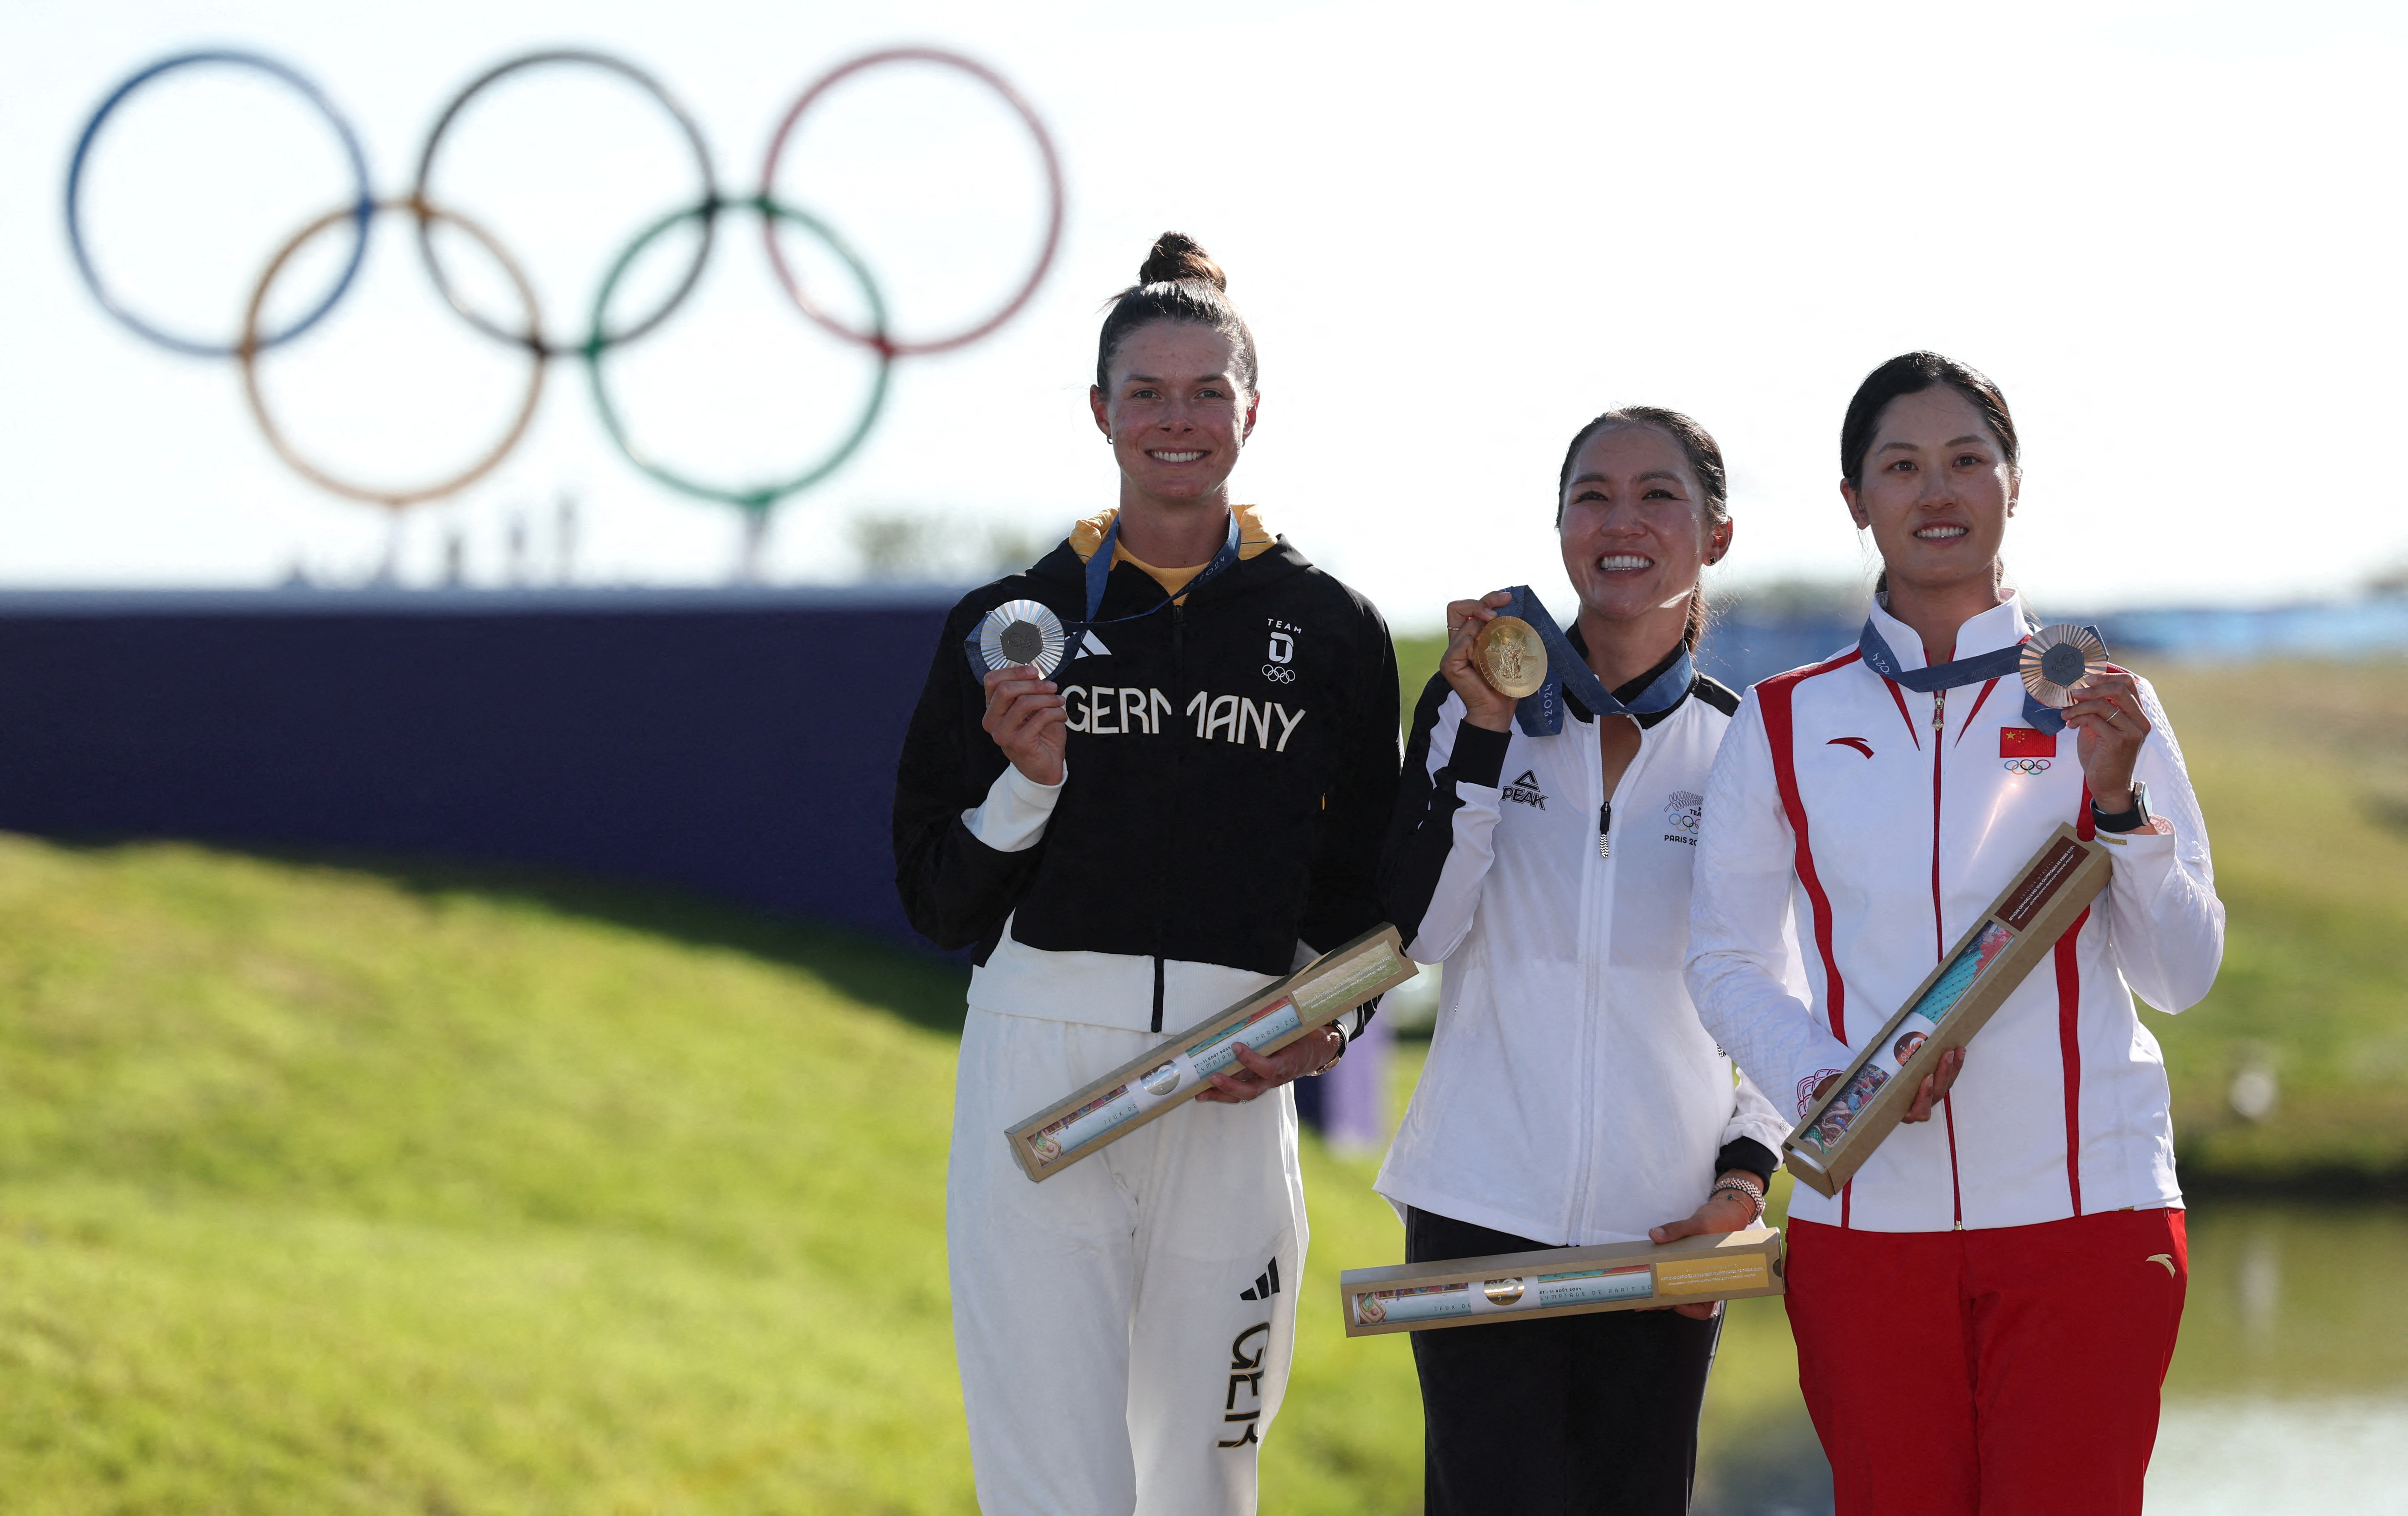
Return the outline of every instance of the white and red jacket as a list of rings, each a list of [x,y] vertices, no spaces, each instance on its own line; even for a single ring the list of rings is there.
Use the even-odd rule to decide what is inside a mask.
[[[2021,683],[2011,677],[1922,695],[1880,676],[1851,651],[1751,687],[1723,743],[1707,788],[1689,937],[1688,984],[1706,1029],[1767,1093],[1800,1116],[1820,1079],[1845,1066],[1855,1043],[1877,1032],[2061,822],[2089,829],[2089,799],[2070,728],[2052,740],[2025,723]],[[2220,964],[2224,925],[2203,822],[2171,726],[2151,687],[2140,685],[2152,730],[2136,765],[2160,829],[2099,836],[2114,846],[2113,883],[1976,1037],[1951,1095],[1929,1123],[1898,1127],[1836,1199],[1798,1188],[1790,1215],[1884,1232],[2015,1226],[2127,1208],[2179,1206],[2166,1077],[2157,1041],[2135,1015],[2134,992],[2160,1011],[2180,1012],[2206,995]],[[1955,659],[2018,643],[2028,632],[2019,601],[1976,616],[1958,629]],[[1926,666],[1920,636],[1876,606],[1871,618],[1906,670]],[[1782,982],[1784,930],[1794,924],[1810,984],[1804,1000]]]

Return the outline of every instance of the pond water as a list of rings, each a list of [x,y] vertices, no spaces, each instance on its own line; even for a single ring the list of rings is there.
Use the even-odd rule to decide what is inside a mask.
[[[2408,1484],[2392,1466],[2408,1436],[2408,1207],[2343,1208],[2210,1200],[2193,1201],[2188,1220],[2192,1275],[2179,1347],[2168,1379],[2160,1433],[2146,1489],[2148,1509],[2193,1516],[2408,1512]],[[1795,1356],[1778,1300],[1735,1302],[1707,1411],[1698,1505],[1701,1516],[1817,1516],[1831,1509],[1828,1473],[1795,1388]]]

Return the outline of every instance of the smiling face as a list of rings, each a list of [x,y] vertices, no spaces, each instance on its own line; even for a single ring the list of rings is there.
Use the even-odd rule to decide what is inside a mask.
[[[1727,551],[1731,523],[1710,523],[1705,493],[1680,443],[1652,424],[1609,425],[1587,441],[1576,456],[1563,497],[1558,531],[1565,567],[1585,612],[1610,622],[1625,622],[1660,610],[1683,617],[1703,565]]]
[[[2018,480],[1999,440],[1972,402],[1946,384],[1893,399],[1883,411],[1861,465],[1861,485],[1842,483],[1842,493],[1857,527],[1870,530],[1893,586],[1929,594],[1995,585],[2005,525],[2014,508]]]
[[[1232,343],[1213,327],[1190,322],[1154,322],[1127,335],[1113,356],[1111,391],[1091,387],[1091,404],[1097,424],[1110,439],[1127,487],[1158,504],[1175,506],[1220,499],[1254,422],[1257,401],[1237,379]]]

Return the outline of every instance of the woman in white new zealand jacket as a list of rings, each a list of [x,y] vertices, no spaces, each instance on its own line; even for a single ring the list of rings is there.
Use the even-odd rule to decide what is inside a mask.
[[[1713,439],[1688,417],[1650,407],[1600,415],[1575,436],[1561,471],[1557,520],[1563,559],[1581,608],[1569,637],[1623,713],[1554,702],[1552,734],[1535,695],[1517,729],[1516,703],[1489,688],[1469,664],[1472,637],[1511,596],[1450,605],[1451,646],[1414,714],[1398,813],[1383,865],[1383,902],[1417,961],[1446,964],[1435,1044],[1376,1186],[1405,1216],[1409,1263],[1734,1230],[1754,1224],[1787,1124],[1703,1032],[1683,982],[1690,880],[1706,776],[1738,698],[1688,665],[1703,620],[1699,576],[1730,544],[1724,465]],[[1426,1410],[1426,1508],[1431,1514],[1685,1511],[1694,1470],[1698,1413],[1720,1323],[1715,1307],[1686,1305],[1670,1311],[1604,1313],[1413,1335]]]

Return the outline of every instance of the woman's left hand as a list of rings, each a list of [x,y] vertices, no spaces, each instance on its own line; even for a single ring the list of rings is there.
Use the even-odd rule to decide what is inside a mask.
[[[1650,1239],[1659,1245],[1692,1236],[1730,1233],[1756,1225],[1757,1213],[1753,1202],[1727,1194],[1713,1194],[1688,1217],[1652,1228],[1649,1233]],[[1712,1319],[1719,1308],[1719,1302],[1677,1304],[1670,1309],[1698,1321]]]
[[[2136,679],[2126,672],[2100,674],[2072,690],[2077,698],[2063,710],[2067,725],[2078,729],[2077,752],[2090,793],[2100,811],[2114,815],[2132,808],[2131,782],[2142,746],[2152,728],[2142,703]]]
[[[1241,1104],[1326,1065],[1344,1040],[1344,1032],[1333,1026],[1324,1026],[1269,1055],[1258,1052],[1241,1041],[1231,1046],[1242,1072],[1226,1070],[1214,1074],[1195,1099],[1219,1103]]]

